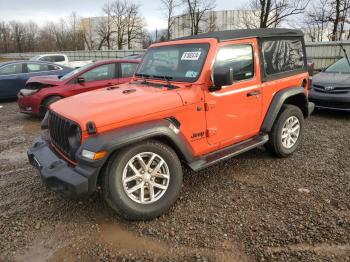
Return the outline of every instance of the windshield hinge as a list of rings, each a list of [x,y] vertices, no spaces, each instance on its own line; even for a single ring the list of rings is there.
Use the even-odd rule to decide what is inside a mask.
[[[216,104],[216,101],[212,100],[214,101],[209,101],[204,104],[205,106],[205,111],[208,111],[214,108],[215,108]]]

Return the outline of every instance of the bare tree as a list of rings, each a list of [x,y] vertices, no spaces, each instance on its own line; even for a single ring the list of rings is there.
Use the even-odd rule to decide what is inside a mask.
[[[286,21],[292,16],[304,13],[306,8],[311,0],[250,0],[248,10],[251,11],[251,16],[257,18],[259,22],[259,28],[278,27],[281,23]],[[247,19],[252,19],[252,17],[247,17]]]
[[[139,6],[135,4],[131,3],[127,8],[127,13],[125,18],[127,39],[127,43],[128,49],[132,49],[132,43],[136,40],[142,41],[141,40],[143,34],[143,30],[144,24],[143,20],[139,14]]]
[[[333,24],[332,27],[332,32],[331,39],[332,41],[341,40],[344,32],[344,25],[350,23],[349,18],[350,4],[350,0],[334,0],[330,3],[331,9],[330,7],[329,21]]]
[[[200,23],[205,21],[207,12],[212,10],[215,8],[216,2],[215,0],[182,0],[185,5],[187,6],[186,9],[186,14],[188,14],[190,19],[190,31],[191,35],[196,35],[200,33]]]
[[[172,32],[172,28],[175,20],[174,18],[176,9],[180,6],[180,2],[177,0],[161,0],[162,9],[164,10],[166,21],[167,19],[167,34],[166,36],[167,40],[171,39]]]

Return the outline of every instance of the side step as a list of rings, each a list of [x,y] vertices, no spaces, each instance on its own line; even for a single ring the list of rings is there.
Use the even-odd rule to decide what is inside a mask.
[[[200,158],[189,164],[192,170],[198,171],[212,165],[216,164],[216,163],[238,155],[245,152],[264,144],[268,142],[270,136],[266,135],[259,135],[250,139],[233,145],[219,150],[215,152],[205,155]]]

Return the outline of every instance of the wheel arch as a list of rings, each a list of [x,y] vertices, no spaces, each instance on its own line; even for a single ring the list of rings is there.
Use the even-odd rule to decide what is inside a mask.
[[[277,92],[272,101],[269,108],[262,125],[261,131],[266,133],[271,131],[273,125],[281,109],[284,104],[291,104],[299,107],[303,113],[305,118],[309,116],[308,100],[307,95],[305,91],[305,88],[301,87],[292,87],[287,89]]]
[[[193,150],[180,130],[172,124],[172,122],[166,119],[157,120],[125,127],[114,130],[88,138],[77,153],[77,157],[79,158],[79,153],[84,149],[95,152],[102,151],[106,151],[109,153],[105,159],[105,163],[114,154],[121,149],[139,142],[152,139],[152,140],[156,140],[168,145],[176,152],[179,158],[187,162],[191,162],[194,158]]]

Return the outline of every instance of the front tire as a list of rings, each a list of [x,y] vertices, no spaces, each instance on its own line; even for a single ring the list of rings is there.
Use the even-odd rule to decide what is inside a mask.
[[[283,105],[283,106],[275,122],[269,135],[270,140],[267,145],[267,149],[277,156],[280,157],[286,157],[292,154],[296,151],[300,144],[302,140],[304,131],[304,116],[300,108],[296,106],[292,105]]]
[[[46,98],[42,104],[40,111],[40,115],[41,117],[45,116],[45,115],[47,111],[49,106],[55,102],[60,100],[63,98],[59,96],[52,96],[47,98]]]
[[[157,141],[149,140],[128,147],[115,154],[110,160],[103,176],[103,180],[102,184],[104,197],[109,206],[121,216],[129,220],[147,220],[155,218],[166,212],[176,201],[180,193],[183,175],[180,161],[173,149],[166,145]]]

